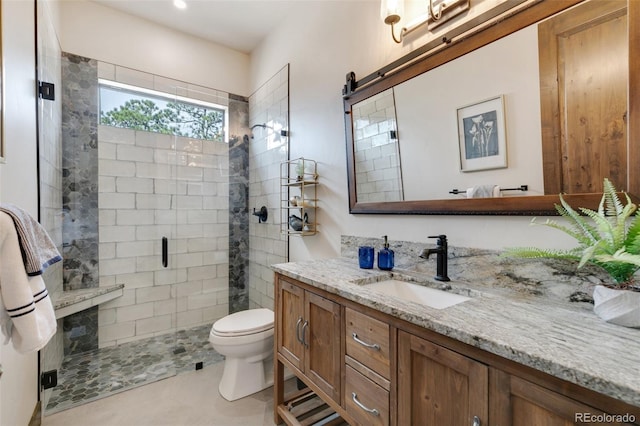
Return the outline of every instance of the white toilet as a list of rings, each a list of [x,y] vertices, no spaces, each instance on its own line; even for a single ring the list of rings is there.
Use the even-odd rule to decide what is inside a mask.
[[[221,381],[219,387],[220,394],[227,400],[232,401],[252,394],[273,385],[274,313],[271,309],[260,308],[236,312],[220,319],[213,324],[210,334],[209,340],[216,351],[226,357]]]

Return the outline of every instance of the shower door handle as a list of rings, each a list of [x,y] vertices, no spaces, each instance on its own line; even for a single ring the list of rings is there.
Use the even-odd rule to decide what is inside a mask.
[[[168,241],[167,237],[163,237],[162,240],[162,264],[165,269],[168,265]]]

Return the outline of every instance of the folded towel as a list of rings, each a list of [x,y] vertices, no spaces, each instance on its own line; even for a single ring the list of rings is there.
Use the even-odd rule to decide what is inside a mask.
[[[0,210],[6,213],[12,218],[17,231],[21,250],[26,271],[29,276],[41,275],[46,268],[62,259],[59,252],[44,228],[26,211],[12,204],[4,203],[0,205]]]
[[[479,198],[500,197],[501,195],[500,187],[497,185],[479,185],[467,189],[466,194],[467,198]]]
[[[19,241],[18,234],[14,221],[10,215],[0,212],[0,328],[6,337],[5,344],[10,339],[15,349],[21,353],[25,353],[39,350],[44,347],[55,333],[57,324],[52,303],[41,275],[28,276],[25,267]]]

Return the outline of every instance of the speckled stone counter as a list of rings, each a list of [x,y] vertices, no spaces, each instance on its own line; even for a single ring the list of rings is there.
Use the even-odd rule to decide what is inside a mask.
[[[498,252],[450,247],[449,260],[450,283],[434,281],[435,259],[419,259],[418,254],[425,244],[404,243],[402,247],[392,246],[396,251],[396,268],[391,272],[374,269],[359,269],[353,246],[345,248],[344,240],[342,258],[287,263],[272,265],[275,271],[318,288],[519,363],[636,406],[640,406],[640,330],[608,324],[594,314],[591,296],[592,290],[604,277],[599,270],[585,268],[576,273],[575,264],[558,261],[537,261],[501,258]],[[369,291],[363,284],[384,280],[394,275],[471,297],[468,301],[443,309],[436,309]]]
[[[124,284],[117,284],[109,286],[65,291],[60,293],[51,294],[52,300],[57,320],[67,316],[122,296],[124,291]]]

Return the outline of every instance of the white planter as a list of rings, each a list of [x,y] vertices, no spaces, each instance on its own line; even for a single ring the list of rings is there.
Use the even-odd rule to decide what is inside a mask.
[[[593,293],[594,305],[594,312],[605,321],[610,323],[627,327],[640,328],[640,292],[625,290],[617,290],[602,286],[596,286]]]

